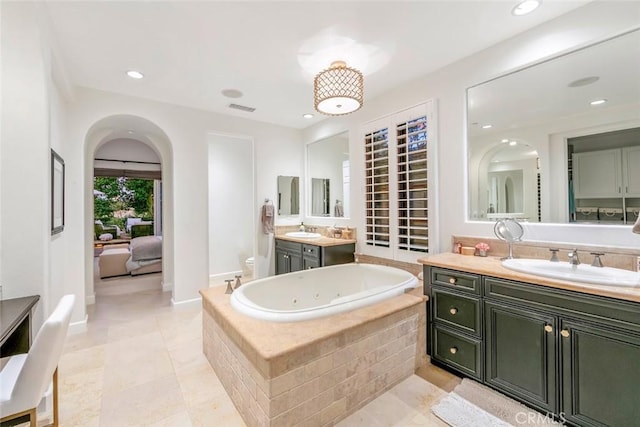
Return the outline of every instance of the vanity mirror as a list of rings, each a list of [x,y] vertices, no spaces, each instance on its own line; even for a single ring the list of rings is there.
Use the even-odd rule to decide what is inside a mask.
[[[623,158],[640,159],[640,155],[628,147],[635,143],[623,142],[609,148],[619,149],[620,159],[611,154],[612,167],[602,167],[605,158],[596,154],[591,167],[582,170],[582,177],[598,177],[586,180],[611,183],[605,198],[601,193],[587,192],[587,197],[576,198],[576,178],[573,173],[577,147],[583,137],[589,139],[596,148],[591,150],[582,145],[577,151],[597,151],[610,144],[605,138],[612,132],[629,133],[631,129],[640,127],[640,29],[610,39],[540,63],[469,88],[467,94],[469,205],[469,220],[493,220],[512,216],[528,222],[576,222],[578,208],[597,209],[589,222],[624,224],[627,210],[632,216],[640,204],[640,198],[625,197],[625,182],[632,182],[633,168],[625,167]],[[619,194],[615,203],[608,205],[601,199],[613,197],[614,191]],[[599,213],[607,213],[607,221],[599,220]],[[618,216],[611,221],[611,212]]]
[[[295,216],[299,215],[299,177],[295,176],[278,176],[277,180],[278,194],[277,207],[279,216]]]
[[[307,211],[310,216],[335,217],[349,217],[349,154],[348,133],[345,132],[307,145],[307,165],[308,187],[310,196]]]

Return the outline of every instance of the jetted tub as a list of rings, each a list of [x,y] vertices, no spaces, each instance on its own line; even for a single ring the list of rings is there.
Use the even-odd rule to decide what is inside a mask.
[[[391,267],[371,264],[355,264],[351,263],[302,271],[257,280],[244,285],[234,291],[231,297],[231,305],[237,311],[248,316],[259,319],[278,322],[292,322],[308,320],[349,311],[385,300],[401,294],[407,289],[415,288],[417,281],[416,277],[406,271]]]

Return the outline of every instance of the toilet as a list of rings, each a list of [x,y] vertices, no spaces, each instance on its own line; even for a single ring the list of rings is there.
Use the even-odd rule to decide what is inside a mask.
[[[246,259],[245,263],[248,271],[251,276],[253,275],[254,269],[254,257],[250,257]]]

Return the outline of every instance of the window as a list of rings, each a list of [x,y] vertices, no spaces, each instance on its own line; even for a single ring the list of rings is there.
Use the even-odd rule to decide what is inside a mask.
[[[398,166],[398,249],[428,253],[428,198],[427,135],[427,120],[425,116],[396,125]]]
[[[365,155],[366,205],[366,245],[389,247],[390,243],[389,170],[389,142],[388,128],[384,128],[365,135]]]
[[[434,194],[428,190],[430,177],[435,175],[430,165],[436,163],[431,159],[435,151],[432,105],[432,101],[367,124],[364,130],[365,164],[365,199],[366,209],[365,216],[366,242],[363,252],[372,255],[413,262],[422,254],[428,253],[435,234],[432,226],[435,219],[429,209],[429,196]]]

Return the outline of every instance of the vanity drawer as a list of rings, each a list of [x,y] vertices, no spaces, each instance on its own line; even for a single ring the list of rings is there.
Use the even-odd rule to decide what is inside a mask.
[[[431,283],[443,286],[450,287],[475,293],[479,295],[481,288],[481,276],[473,274],[437,268],[431,268]]]
[[[315,258],[319,258],[320,252],[320,247],[315,245],[303,244],[302,248],[304,257]]]
[[[302,245],[301,243],[286,241],[287,240],[276,239],[275,241],[275,245],[276,249],[282,250],[291,253],[302,253]]]
[[[482,381],[482,348],[481,341],[473,338],[464,336],[436,325],[433,330],[434,331],[433,342],[433,358],[459,370],[465,374]]]
[[[433,288],[431,297],[433,300],[434,321],[444,323],[452,327],[459,328],[468,333],[473,335],[480,336],[481,328],[481,307],[479,298],[452,293],[445,290]]]

